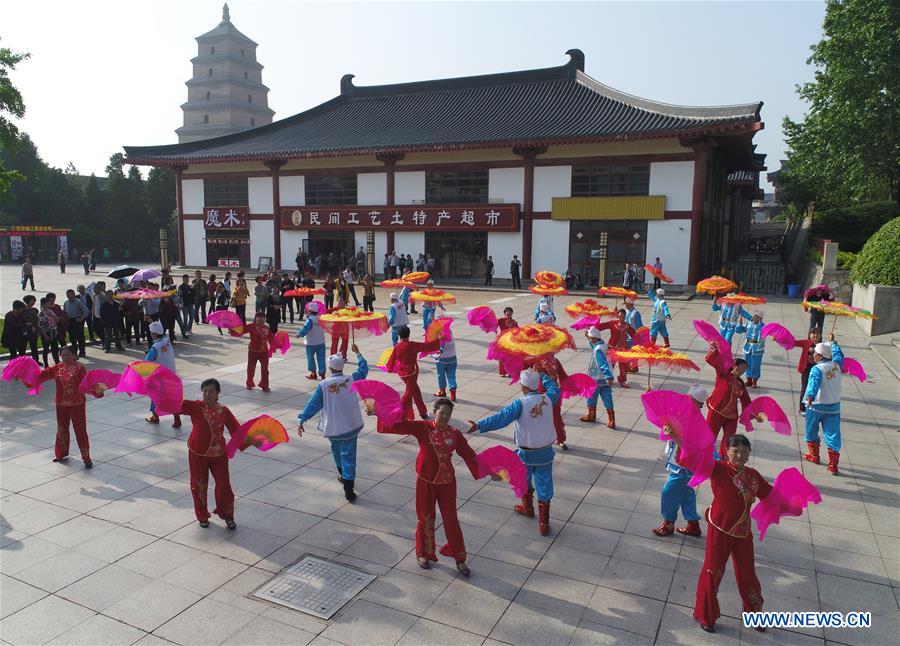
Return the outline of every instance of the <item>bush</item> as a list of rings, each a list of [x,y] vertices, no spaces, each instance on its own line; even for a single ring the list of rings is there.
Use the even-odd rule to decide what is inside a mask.
[[[838,243],[843,251],[859,252],[869,238],[885,224],[892,219],[900,216],[900,207],[894,202],[872,202],[849,207],[828,209],[816,212],[812,224],[812,237],[828,239]]]
[[[879,229],[866,243],[856,260],[851,271],[851,278],[854,282],[864,285],[875,284],[893,286],[900,286],[900,255],[898,251],[900,247],[900,217],[896,217]]]
[[[819,265],[823,265],[823,256],[815,247],[809,246],[806,251],[806,256],[807,260],[815,264]]]
[[[857,259],[859,254],[850,252],[838,251],[837,263],[838,269],[847,270],[851,270]]]

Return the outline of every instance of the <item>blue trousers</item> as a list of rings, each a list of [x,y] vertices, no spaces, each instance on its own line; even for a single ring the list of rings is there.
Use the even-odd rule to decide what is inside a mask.
[[[399,340],[399,327],[392,327],[391,330],[392,346],[396,346]]]
[[[457,389],[456,371],[457,367],[457,358],[446,360],[437,360],[437,366],[438,386],[441,391],[445,390],[449,381],[449,387],[452,391]]]
[[[605,382],[598,382],[596,389],[588,400],[587,405],[590,407],[597,407],[598,397],[603,403],[604,407],[608,410],[613,410],[614,407],[611,387]]]
[[[359,429],[347,434],[328,438],[330,442],[333,457],[336,468],[341,472],[341,477],[346,480],[355,480],[356,468],[357,440],[360,431]]]
[[[651,338],[654,339],[659,335],[667,339],[669,335],[666,324],[663,320],[663,322],[655,321],[656,322],[651,322],[650,333]]]
[[[820,423],[822,427],[822,432],[827,447],[839,453],[841,449],[840,411],[829,413],[817,412],[813,406],[808,406],[805,421],[805,442],[820,443],[819,430]]]
[[[422,310],[423,322],[423,330],[427,330],[428,327],[432,321],[435,310],[435,307],[431,307],[423,306]]]
[[[759,379],[761,375],[761,366],[763,357],[763,353],[752,354],[744,352],[744,357],[748,364],[746,375],[748,378],[755,379]]]
[[[530,450],[518,449],[517,453],[522,460],[526,467],[526,479],[529,490],[535,490],[539,502],[550,503],[554,493],[552,471],[554,452],[552,445],[538,450]]]
[[[311,346],[307,344],[306,351],[308,370],[312,373],[325,374],[326,370],[325,363],[325,344],[320,344]],[[318,370],[316,367],[316,363],[318,363]]]
[[[694,489],[687,485],[692,477],[691,472],[683,471],[677,474],[670,472],[661,492],[661,514],[666,521],[675,522],[680,507],[683,516],[686,521],[696,521],[700,520],[696,507],[696,494]]]

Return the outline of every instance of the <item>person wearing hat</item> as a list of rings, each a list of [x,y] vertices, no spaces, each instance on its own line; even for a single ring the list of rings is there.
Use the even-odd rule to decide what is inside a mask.
[[[419,448],[416,464],[415,508],[418,522],[415,533],[416,557],[419,568],[430,569],[430,562],[437,562],[435,534],[435,508],[437,504],[441,512],[446,543],[438,550],[441,554],[455,559],[458,571],[464,576],[470,576],[470,568],[466,565],[467,553],[457,514],[457,486],[456,475],[452,460],[454,451],[463,460],[475,480],[482,478],[476,454],[462,433],[450,423],[454,406],[453,402],[440,396],[433,404],[434,420],[407,421],[388,427],[379,422],[376,429],[380,433],[408,435],[416,438]]]
[[[359,405],[359,399],[351,389],[353,382],[365,379],[368,373],[368,364],[354,343],[351,349],[357,356],[357,370],[351,375],[344,375],[345,359],[339,354],[332,354],[328,359],[331,376],[319,382],[316,389],[304,408],[298,415],[298,435],[302,436],[304,429],[304,423],[321,411],[321,415],[318,428],[329,441],[331,445],[333,459],[343,486],[345,498],[350,502],[354,502],[357,496],[354,490],[356,470],[357,438],[364,425]]]
[[[392,345],[395,346],[398,344],[399,336],[399,330],[408,325],[408,317],[405,305],[399,298],[397,293],[393,292],[390,295],[390,303],[388,315],[388,323],[391,328]]]
[[[579,419],[584,422],[592,423],[596,421],[596,410],[598,399],[602,400],[606,409],[608,417],[608,428],[614,429],[616,424],[612,393],[613,373],[606,355],[608,346],[601,336],[601,331],[596,327],[591,327],[586,333],[591,349],[591,361],[587,372],[597,383],[596,388],[587,402],[587,414]]]
[[[149,326],[149,332],[152,339],[152,343],[145,357],[145,360],[160,364],[174,373],[176,372],[176,368],[174,348],[165,332],[163,325],[160,321],[152,321]],[[150,415],[144,419],[150,423],[159,424],[159,416],[155,413],[156,407],[155,402],[151,401],[150,408]],[[174,417],[173,428],[181,428],[181,420],[180,415],[176,413]]]
[[[305,338],[305,346],[309,373],[307,379],[325,379],[326,375],[325,362],[325,334],[319,323],[320,305],[316,302],[312,302],[307,305],[308,316],[306,321],[297,334],[297,338]]]
[[[273,335],[269,327],[266,323],[266,314],[262,312],[256,312],[252,323],[243,326],[241,334],[250,334],[250,340],[248,346],[248,353],[246,375],[246,390],[252,390],[255,386],[255,378],[256,364],[259,363],[261,375],[259,386],[265,392],[270,392],[269,383],[269,345]]]
[[[651,339],[655,345],[658,334],[662,336],[664,347],[670,347],[668,330],[666,325],[667,321],[672,320],[665,298],[665,292],[661,287],[654,291],[649,289],[647,293],[653,302],[650,331]]]
[[[761,377],[761,366],[765,349],[765,339],[761,333],[763,326],[763,314],[760,309],[756,309],[753,313],[751,322],[746,325],[745,330],[744,357],[748,364],[747,373],[747,386],[751,388],[758,388],[758,379]]]
[[[610,336],[609,347],[618,350],[627,350],[628,346],[628,341],[636,335],[636,330],[626,322],[626,310],[621,308],[617,312],[617,318],[595,326],[599,331],[610,330]],[[627,375],[629,362],[618,362],[619,375],[617,380],[622,388],[629,388],[627,381]]]
[[[387,361],[386,366],[387,371],[399,375],[404,382],[406,387],[401,399],[406,419],[410,420],[414,419],[413,404],[417,407],[422,419],[427,419],[427,409],[417,382],[419,371],[417,357],[421,355],[435,352],[439,350],[443,339],[442,335],[430,342],[409,342],[410,332],[408,326],[403,326],[398,329],[399,341],[392,351]]]
[[[805,394],[806,410],[805,441],[810,452],[803,456],[808,461],[819,465],[820,424],[829,455],[828,471],[837,476],[841,446],[840,415],[842,369],[844,355],[833,334],[829,334],[829,342],[820,342],[815,346],[813,356],[815,363],[811,370]]]
[[[423,330],[427,330],[434,318],[437,307],[440,307],[443,312],[445,309],[443,304],[439,302],[434,302],[426,301],[422,303]],[[426,289],[434,289],[434,280],[428,280],[426,284]]]
[[[670,536],[676,531],[682,535],[695,536],[703,535],[699,524],[700,517],[696,508],[696,491],[688,484],[694,474],[676,461],[681,448],[677,440],[669,439],[666,444],[666,467],[668,477],[661,491],[661,511],[663,523],[651,531],[658,536]],[[706,389],[697,383],[688,389],[688,394],[701,411],[708,395]],[[676,530],[674,525],[680,508],[687,525]],[[667,436],[671,436],[671,427],[665,426],[662,430]]]
[[[714,302],[713,307],[714,311],[720,310],[719,325],[720,333],[726,341],[730,344],[735,333],[745,332],[745,329],[742,324],[742,320],[751,320],[752,316],[744,310],[740,304],[735,304],[727,303],[720,306]],[[734,295],[733,292],[728,295]]]
[[[410,296],[412,289],[408,286],[404,286],[401,290],[399,294],[399,298],[402,302],[408,313],[418,313],[415,307],[415,301],[412,302],[412,306],[410,309]]]
[[[536,306],[535,311],[535,321],[540,322],[540,317],[548,312],[554,316],[554,320],[555,322],[554,301],[554,297],[551,295],[543,295]],[[546,309],[542,310],[541,305],[547,305]]]
[[[548,303],[544,301],[539,303],[535,318],[535,322],[539,324],[547,324],[554,325],[556,322],[556,318]]]
[[[805,394],[811,370],[815,363],[814,357],[815,351],[815,346],[819,344],[822,340],[822,331],[818,328],[813,328],[809,330],[807,339],[795,341],[795,347],[801,348],[801,352],[798,360],[797,371],[801,376],[801,387],[799,407],[799,412],[801,416],[805,416],[806,410]]]
[[[643,326],[641,314],[635,307],[635,299],[630,297],[624,298],[625,306],[625,321],[629,326],[636,331]],[[633,362],[627,366],[627,373],[638,373],[637,363]],[[628,339],[627,348],[631,348],[634,343],[632,334]]]
[[[67,459],[70,445],[69,424],[73,427],[77,443],[86,469],[92,469],[89,439],[87,434],[85,394],[78,389],[88,371],[78,362],[74,351],[69,347],[64,347],[59,351],[61,362],[42,370],[38,378],[38,384],[54,379],[56,386],[55,403],[57,424],[55,444],[55,456],[52,462],[61,462]]]
[[[742,409],[750,405],[751,399],[743,381],[741,377],[747,369],[747,362],[743,359],[735,359],[732,368],[726,372],[719,367],[719,351],[715,343],[710,342],[710,348],[705,358],[706,362],[716,370],[715,384],[713,391],[706,402],[708,409],[707,422],[712,430],[713,436],[717,438],[720,430],[723,434],[719,451],[719,455],[725,455],[728,439],[736,434],[739,415],[738,404],[740,403]],[[756,416],[756,421],[762,421],[762,417]]]
[[[553,422],[552,408],[560,396],[560,389],[550,376],[528,368],[520,373],[522,396],[496,414],[477,421],[470,421],[469,433],[477,432],[484,433],[504,428],[515,422],[515,439],[518,455],[526,467],[526,477],[529,487],[520,504],[514,507],[515,512],[530,518],[534,517],[533,499],[536,491],[538,500],[538,522],[540,534],[545,535],[550,533],[549,516],[550,503],[553,496],[553,482],[552,471],[556,433]],[[541,382],[547,390],[544,394],[538,392]]]
[[[447,397],[447,388],[449,384],[449,397],[451,401],[455,402],[457,393],[457,381],[456,377],[457,363],[457,357],[455,341],[451,333],[448,328],[446,335],[440,341],[439,352],[435,355],[438,381],[438,392],[433,394],[437,397]]]

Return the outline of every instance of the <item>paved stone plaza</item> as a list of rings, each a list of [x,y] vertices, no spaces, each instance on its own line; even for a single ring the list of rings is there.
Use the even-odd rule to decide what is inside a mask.
[[[504,483],[471,480],[466,468],[458,469],[460,514],[473,575],[461,578],[449,558],[428,572],[417,567],[413,547],[416,443],[376,433],[370,417],[360,438],[356,504],[348,504],[336,479],[329,446],[310,423],[302,440],[295,435],[295,419],[311,392],[302,344],[271,364],[272,393],[244,389],[246,341],[218,335],[214,327],[196,325],[194,338],[175,347],[187,397],[199,398],[199,381],[212,376],[223,382],[222,400],[241,421],[265,412],[280,419],[291,431],[291,442],[266,453],[251,449],[231,461],[238,530],[232,533],[215,516],[209,529],[201,529],[194,518],[187,474],[187,427],[175,431],[166,417],[158,427],[145,422],[148,400],[117,395],[87,402],[93,470],[84,471],[75,446],[67,464],[52,464],[55,421],[51,385],[34,399],[18,384],[2,384],[0,550],[0,639],[9,644],[527,644],[579,644],[896,643],[900,626],[900,478],[896,378],[874,354],[856,324],[844,318],[835,331],[846,354],[860,360],[870,375],[866,384],[844,378],[841,477],[801,461],[803,419],[796,412],[800,376],[795,370],[797,355],[768,343],[759,393],[774,396],[792,419],[794,435],[778,436],[766,425],[754,432],[751,464],[771,481],[781,469],[797,465],[822,492],[823,502],[799,518],[782,520],[756,547],[758,573],[768,610],[872,611],[872,628],[755,632],[740,626],[740,603],[729,566],[719,594],[723,615],[713,636],[702,632],[691,616],[704,538],[653,536],[649,530],[659,524],[659,491],[666,476],[659,432],[644,419],[639,400],[647,369],[634,376],[631,390],[613,389],[619,429],[580,423],[585,401],[571,398],[564,403],[571,452],[557,454],[551,536],[540,537],[536,522],[513,514],[513,495]],[[497,410],[518,393],[483,357],[491,337],[465,324],[465,308],[488,303],[498,311],[510,304],[520,322],[531,320],[537,297],[528,292],[453,290],[460,302],[451,306],[459,356],[460,399],[453,418],[460,424]],[[307,553],[369,571],[379,577],[329,622],[249,597],[263,582]],[[670,301],[672,344],[704,368],[701,373],[653,374],[653,387],[684,391],[695,380],[711,386],[714,373],[702,360],[708,346],[693,333],[692,318],[715,319],[705,299]],[[780,321],[801,337],[809,320],[797,303],[780,299],[766,307],[766,321]],[[85,279],[77,265],[66,276],[47,266],[36,268],[37,287],[59,293]],[[114,369],[143,356],[137,349],[110,355],[90,346],[85,367]],[[20,296],[17,266],[0,268],[3,307]],[[560,355],[569,372],[586,371],[588,359],[584,337],[576,336],[579,351]],[[389,343],[389,337],[363,338],[358,345],[372,365]],[[474,448],[513,443],[510,430],[470,437]],[[427,403],[436,387],[434,361],[422,360],[420,382]],[[399,378],[373,369],[369,376],[399,386]],[[708,483],[697,491],[701,509],[711,500]],[[568,325],[562,306],[580,298],[557,298],[557,312]],[[388,305],[386,290],[378,290],[378,308]],[[646,322],[650,318],[645,298],[638,304]]]

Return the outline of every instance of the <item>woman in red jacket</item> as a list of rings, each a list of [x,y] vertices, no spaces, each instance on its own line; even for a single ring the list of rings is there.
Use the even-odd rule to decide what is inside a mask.
[[[68,458],[70,442],[69,428],[70,422],[74,430],[77,443],[86,469],[93,468],[86,425],[86,402],[85,395],[79,389],[82,380],[87,374],[85,367],[77,361],[75,354],[67,346],[59,351],[62,362],[43,370],[39,377],[39,384],[54,379],[56,386],[55,402],[56,406],[57,428],[54,463],[63,461]]]
[[[474,480],[480,478],[476,455],[459,429],[450,425],[454,403],[443,397],[435,400],[433,407],[434,420],[404,422],[391,427],[385,427],[379,422],[377,429],[380,433],[411,435],[418,439],[419,451],[416,463],[416,510],[418,522],[415,534],[417,562],[422,569],[429,569],[431,561],[438,562],[435,550],[435,504],[440,508],[447,543],[439,549],[441,554],[454,558],[459,572],[468,577],[471,571],[466,564],[467,555],[462,533],[457,516],[456,480],[452,457],[454,451],[464,460]]]
[[[706,511],[708,526],[705,557],[698,581],[694,616],[705,632],[715,632],[715,623],[721,614],[717,598],[717,593],[728,559],[732,559],[738,589],[745,612],[761,611],[763,606],[760,583],[756,575],[750,516],[750,507],[757,498],[765,499],[773,487],[755,470],[746,465],[752,448],[746,436],[739,434],[728,438],[726,456],[715,463],[710,480],[713,496],[712,504]]]
[[[795,347],[802,348],[797,367],[797,372],[801,374],[802,384],[800,395],[799,411],[801,415],[805,415],[806,411],[806,405],[804,399],[811,369],[815,364],[813,357],[815,346],[821,342],[822,336],[820,328],[811,328],[808,334],[808,339],[795,342]]]
[[[269,383],[269,343],[273,335],[266,322],[266,315],[262,312],[256,312],[253,323],[243,326],[243,334],[250,334],[248,350],[246,385],[247,390],[252,390],[255,386],[254,380],[257,362],[259,363],[261,375],[259,385],[264,392],[270,392]]]
[[[225,521],[228,528],[232,530],[236,528],[234,517],[234,495],[230,483],[229,467],[224,436],[225,428],[232,435],[238,431],[239,423],[228,408],[218,403],[221,387],[216,379],[207,379],[200,384],[204,399],[197,401],[183,400],[181,413],[191,417],[192,427],[188,442],[191,491],[194,503],[195,513],[201,527],[208,528],[210,515],[207,505],[207,491],[210,472],[215,480],[215,495],[216,507],[213,512]]]
[[[422,419],[427,419],[427,409],[417,382],[419,371],[417,358],[419,354],[439,351],[441,338],[428,342],[409,342],[410,332],[408,326],[401,326],[397,332],[400,340],[394,348],[386,364],[387,370],[400,376],[406,387],[401,399],[407,420],[414,420],[413,403],[417,408]]]
[[[608,344],[611,349],[628,350],[628,339],[634,337],[636,333],[635,329],[631,325],[626,322],[626,309],[619,309],[617,312],[617,319],[595,326],[600,330],[609,330],[611,336]],[[617,380],[622,388],[628,388],[627,375],[629,364],[625,362],[619,362],[619,375]]]
[[[716,439],[721,429],[723,435],[719,451],[720,456],[725,455],[728,439],[736,434],[739,415],[738,402],[744,408],[750,404],[751,400],[741,376],[746,371],[747,363],[744,359],[736,359],[730,371],[725,372],[718,367],[718,350],[715,343],[710,343],[710,349],[705,358],[706,362],[716,370],[716,376],[713,392],[707,400],[708,413],[707,421]]]

